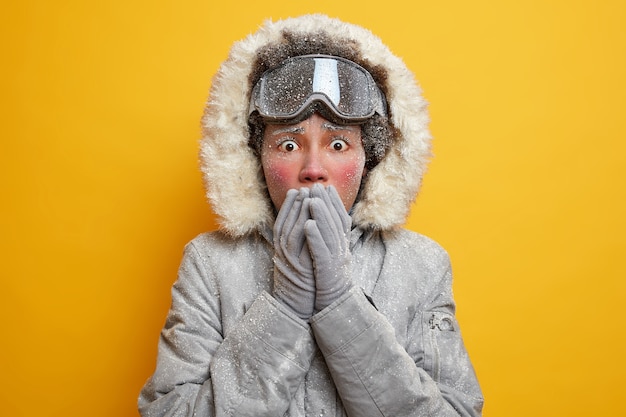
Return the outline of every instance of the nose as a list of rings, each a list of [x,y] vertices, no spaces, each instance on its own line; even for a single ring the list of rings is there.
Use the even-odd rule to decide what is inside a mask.
[[[328,179],[328,173],[324,166],[320,152],[318,149],[311,149],[306,153],[299,176],[299,180],[303,183],[307,183],[326,182]]]

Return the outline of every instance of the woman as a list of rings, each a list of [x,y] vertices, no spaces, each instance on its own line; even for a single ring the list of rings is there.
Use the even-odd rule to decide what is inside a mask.
[[[418,190],[429,153],[426,105],[408,69],[368,30],[320,15],[310,15],[266,24],[258,32],[235,44],[215,78],[203,120],[202,167],[213,211],[220,217],[221,231],[202,234],[188,244],[172,294],[172,306],[161,336],[156,370],[141,392],[138,405],[142,416],[480,416],[483,398],[455,321],[449,260],[445,251],[432,240],[401,228]]]

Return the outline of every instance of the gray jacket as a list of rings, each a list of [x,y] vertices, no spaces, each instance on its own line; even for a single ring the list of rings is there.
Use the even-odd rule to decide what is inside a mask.
[[[354,229],[352,239],[356,289],[313,317],[309,326],[271,296],[273,246],[260,233],[233,239],[219,232],[200,235],[187,246],[172,295],[172,307],[160,339],[157,369],[142,391],[138,405],[143,416],[459,416],[477,416],[481,414],[482,396],[454,315],[449,259],[444,250],[430,239],[409,231],[379,232]]]
[[[140,393],[139,406],[143,416],[418,416],[481,415],[482,395],[463,345],[454,313],[449,260],[444,250],[426,237],[401,229],[417,195],[430,153],[427,107],[411,71],[379,39],[366,29],[320,15],[308,15],[264,24],[257,32],[235,44],[214,78],[202,123],[203,128],[200,161],[209,200],[221,226],[219,231],[197,237],[187,246],[172,296],[172,306],[160,339],[156,371]],[[274,215],[258,157],[249,145],[248,108],[251,87],[279,51],[285,54],[330,53],[351,59],[368,69],[387,98],[393,133],[392,144],[379,164],[368,171],[353,209],[352,245],[355,288],[305,323],[272,297],[273,246],[271,237]]]

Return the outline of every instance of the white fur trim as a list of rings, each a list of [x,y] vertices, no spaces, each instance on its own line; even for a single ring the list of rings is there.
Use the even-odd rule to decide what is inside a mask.
[[[428,131],[427,105],[413,76],[401,59],[392,54],[379,38],[366,29],[318,14],[273,22],[268,20],[257,32],[234,44],[228,57],[214,77],[209,99],[202,122],[203,130],[200,157],[208,197],[223,229],[232,236],[240,236],[272,222],[273,210],[267,194],[258,159],[248,145],[247,115],[250,86],[248,82],[257,50],[280,39],[282,30],[287,29],[300,32],[314,32],[322,29],[332,37],[350,39],[356,42],[363,57],[374,65],[381,65],[388,71],[387,94],[392,123],[399,133],[384,159],[370,172],[360,200],[352,210],[356,224],[382,229],[392,229],[403,225],[418,191],[430,154],[430,135]]]

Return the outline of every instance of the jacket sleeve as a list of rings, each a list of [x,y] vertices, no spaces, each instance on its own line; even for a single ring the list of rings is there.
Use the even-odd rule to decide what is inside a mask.
[[[139,411],[143,417],[188,416],[202,417],[215,416],[281,416],[287,411],[292,397],[308,369],[314,352],[314,341],[309,327],[292,316],[266,292],[261,293],[236,325],[223,337],[218,289],[210,272],[206,272],[200,256],[192,245],[187,246],[179,272],[179,277],[172,290],[172,305],[159,341],[156,371],[141,391],[139,399]]]
[[[315,316],[311,323],[317,343],[323,354],[343,403],[349,416],[480,416],[482,411],[482,395],[471,364],[463,344],[455,317],[450,285],[451,277],[449,267],[432,292],[432,302],[417,313],[409,328],[409,345],[406,350],[397,340],[394,329],[387,319],[368,300],[361,290],[355,289]]]

